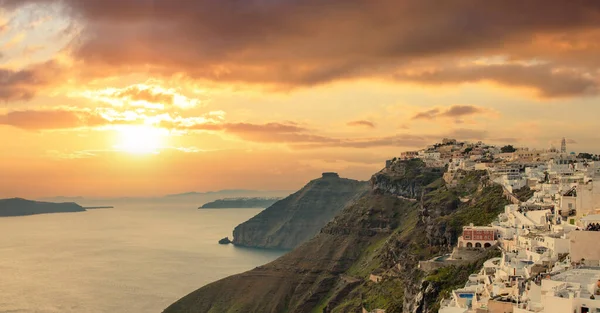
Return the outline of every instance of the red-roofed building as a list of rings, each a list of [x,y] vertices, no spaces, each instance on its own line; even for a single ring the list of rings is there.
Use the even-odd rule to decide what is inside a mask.
[[[486,248],[490,247],[495,244],[496,244],[498,236],[497,235],[497,230],[492,227],[484,226],[475,226],[471,225],[463,227],[463,234],[459,237],[458,244],[459,248]]]

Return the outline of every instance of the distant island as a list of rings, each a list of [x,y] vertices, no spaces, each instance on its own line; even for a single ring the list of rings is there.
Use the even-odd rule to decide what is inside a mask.
[[[5,217],[24,216],[40,214],[76,212],[83,212],[87,210],[74,202],[61,203],[57,203],[33,201],[19,198],[13,198],[11,199],[0,199],[0,217]]]
[[[287,196],[293,192],[292,190],[256,190],[234,189],[228,189],[224,190],[199,192],[186,192],[182,193],[157,196],[138,197],[134,196],[116,197],[95,197],[73,196],[58,196],[39,198],[33,200],[54,203],[69,203],[73,202],[81,205],[86,208],[91,207],[99,207],[112,206],[117,207],[125,205],[133,205],[146,204],[170,206],[175,204],[189,206],[193,207],[219,199],[238,198],[244,197],[249,198],[260,198],[283,197]]]
[[[202,205],[199,209],[227,208],[266,208],[270,206],[276,202],[282,199],[278,197],[240,197],[238,198],[231,198],[219,199]]]

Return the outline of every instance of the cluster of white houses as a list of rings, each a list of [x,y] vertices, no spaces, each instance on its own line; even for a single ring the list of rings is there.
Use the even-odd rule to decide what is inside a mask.
[[[464,287],[453,291],[451,297],[442,301],[440,313],[600,313],[600,161],[579,159],[573,154],[566,153],[564,140],[561,149],[537,150],[519,149],[513,152],[499,153],[496,148],[479,144],[471,145],[474,149],[482,149],[483,153],[474,158],[463,151],[462,157],[458,157],[452,147],[439,155],[441,159],[450,156],[447,162],[448,169],[444,177],[447,183],[452,183],[468,170],[487,170],[492,180],[503,187],[511,202],[491,225],[465,226],[457,248],[470,249],[491,247],[501,249],[501,257],[488,260],[479,272],[470,276]],[[516,194],[523,190],[529,199],[518,199]],[[461,143],[449,142],[448,146],[455,147]],[[428,151],[426,157],[437,158]]]
[[[489,249],[500,249],[501,257],[487,260],[479,272],[470,276],[464,287],[453,291],[451,297],[442,301],[440,313],[600,313],[600,157],[587,154],[568,153],[564,138],[559,149],[554,148],[540,150],[507,146],[500,148],[479,142],[473,143],[459,142],[453,139],[444,139],[441,143],[416,151],[409,151],[401,154],[399,160],[419,158],[429,167],[445,167],[444,180],[449,185],[454,185],[471,170],[486,170],[491,181],[502,186],[506,197],[511,202],[491,225],[466,225],[452,254],[420,262],[419,267],[426,271],[449,265],[461,265],[469,262],[468,255],[476,250]],[[386,168],[392,168],[398,158],[386,161]]]

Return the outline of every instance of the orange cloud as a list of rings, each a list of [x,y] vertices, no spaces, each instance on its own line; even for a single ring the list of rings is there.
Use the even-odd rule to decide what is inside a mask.
[[[309,129],[294,123],[271,123],[261,124],[239,123],[217,123],[213,122],[182,125],[182,121],[176,123],[165,121],[160,124],[161,127],[176,129],[210,131],[221,132],[233,135],[243,140],[257,143],[278,144],[285,144],[296,149],[307,149],[341,147],[342,148],[362,148],[392,146],[420,146],[425,145],[428,139],[433,138],[429,136],[402,135],[386,137],[362,138],[337,138],[316,134]]]
[[[36,45],[32,46],[28,46],[23,49],[23,56],[28,57],[29,57],[39,52],[44,50],[45,48],[44,46]]]
[[[64,76],[64,73],[58,65],[54,62],[50,61],[45,63],[35,65],[25,69],[20,70],[4,69],[0,69],[0,100],[11,101],[28,100],[32,98],[39,90],[47,88],[55,84],[59,84]]]
[[[416,120],[420,119],[433,120],[439,118],[450,118],[459,120],[465,117],[481,114],[487,114],[491,112],[491,110],[481,107],[473,105],[453,105],[446,109],[442,108],[435,108],[418,113],[411,119]]]
[[[28,130],[47,130],[58,129],[75,128],[84,126],[101,124],[109,122],[99,116],[88,112],[79,112],[64,110],[51,110],[47,111],[13,111],[0,116],[0,125],[6,125]]]
[[[0,25],[0,35],[5,33],[9,31],[10,29],[10,25],[9,27],[8,23],[3,23],[1,24]],[[1,20],[0,20],[1,23],[3,21]]]
[[[134,101],[144,101],[154,103],[158,103],[173,104],[174,100],[174,95],[158,92],[153,91],[149,89],[142,89],[136,86],[130,87],[122,91],[115,93],[114,96],[121,98],[128,98]]]
[[[127,106],[132,107],[142,107],[156,109],[164,109],[174,107],[185,109],[196,107],[202,103],[199,99],[190,98],[182,94],[177,90],[173,88],[165,88],[157,84],[150,83],[146,84],[137,84],[129,86],[125,88],[110,88],[98,90],[92,90],[84,92],[80,95],[92,100],[103,102],[119,107]]]
[[[354,138],[350,139],[342,138],[317,138],[317,140],[310,140],[300,141],[291,145],[294,149],[306,149],[329,148],[335,147],[346,148],[364,149],[378,147],[421,147],[426,145],[433,138],[437,138],[437,136],[425,135],[416,135],[405,134],[401,135],[369,138]]]
[[[301,127],[294,123],[286,123],[288,124],[278,123],[255,124],[247,123],[220,123],[213,120],[206,122],[202,119],[199,123],[189,123],[190,119],[181,119],[177,121],[167,121],[161,122],[160,126],[170,128],[188,130],[222,131],[235,134],[264,133],[268,134],[299,133],[308,131],[308,128]]]
[[[32,131],[45,130],[73,129],[85,127],[95,127],[111,125],[119,125],[138,124],[144,121],[128,118],[125,116],[121,116],[109,114],[103,114],[96,112],[58,109],[60,110],[34,110],[14,111],[0,115],[0,126],[4,125]]]
[[[26,34],[24,32],[20,32],[12,37],[10,40],[3,45],[3,49],[10,49],[18,45],[26,38]]]
[[[140,115],[132,116],[111,111],[99,110],[95,112],[68,110],[25,111],[14,111],[0,116],[0,125],[7,125],[26,130],[52,130],[121,125],[142,124],[151,125],[155,127],[183,131],[206,131],[231,135],[245,141],[266,144],[284,144],[293,149],[350,148],[363,149],[375,147],[419,147],[444,137],[453,137],[465,140],[494,140],[487,130],[467,129],[459,128],[444,134],[425,134],[421,135],[403,134],[392,136],[355,138],[332,137],[320,134],[308,128],[292,122],[279,123],[275,122],[261,124],[245,123],[233,123],[223,122],[222,117],[216,113],[209,113],[202,117],[189,118],[173,117],[166,115],[156,116],[153,121],[151,117]]]
[[[372,122],[365,120],[358,120],[356,121],[351,121],[347,123],[348,126],[357,127],[375,128],[375,124]]]

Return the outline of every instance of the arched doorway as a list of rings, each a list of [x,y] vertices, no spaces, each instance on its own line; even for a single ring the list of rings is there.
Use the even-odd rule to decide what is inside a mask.
[[[466,246],[468,247],[466,248],[472,248],[473,246],[474,245],[470,242],[468,242]]]
[[[491,244],[490,243],[486,243],[485,242],[484,247],[487,248],[491,247]]]
[[[475,245],[476,248],[481,248],[482,247],[481,243],[477,242]]]

